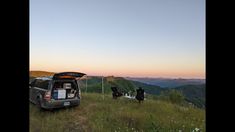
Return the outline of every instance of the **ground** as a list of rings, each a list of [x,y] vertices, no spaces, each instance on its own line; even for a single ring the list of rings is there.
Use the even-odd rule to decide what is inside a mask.
[[[34,105],[30,103],[30,132],[66,132],[95,131],[99,132],[114,131],[112,132],[119,131],[177,131],[187,132],[199,129],[199,131],[205,131],[205,110],[188,106],[182,106],[168,102],[160,100],[145,100],[144,103],[139,104],[136,100],[129,100],[125,98],[120,98],[116,100],[112,99],[112,95],[105,95],[104,101],[101,94],[95,94],[90,93],[88,94],[82,94],[81,104],[77,107],[62,109],[51,111],[41,111]]]

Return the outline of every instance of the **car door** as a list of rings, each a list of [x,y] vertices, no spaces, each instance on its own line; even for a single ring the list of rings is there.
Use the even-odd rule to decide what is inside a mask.
[[[35,79],[31,81],[29,85],[29,97],[32,102],[33,100],[33,96],[34,86],[36,79]]]
[[[36,101],[37,98],[38,88],[40,81],[39,79],[36,79],[32,88],[32,99],[35,104],[37,100]]]
[[[38,79],[35,84],[33,91],[33,98],[36,102],[37,101],[37,97],[40,96],[41,98],[42,100],[44,95],[45,95],[45,91],[46,93],[49,89],[49,85],[51,81],[50,80]]]

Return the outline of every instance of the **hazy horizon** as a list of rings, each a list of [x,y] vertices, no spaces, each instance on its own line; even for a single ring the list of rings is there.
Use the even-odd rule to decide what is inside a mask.
[[[73,0],[69,1],[63,0],[53,0],[49,1],[43,0],[38,1],[34,0],[30,0],[30,70],[59,72],[70,71],[74,71],[83,72],[90,75],[134,77],[165,78],[200,78],[205,79],[205,0],[180,0],[176,1],[172,0],[148,0],[144,1],[140,0]]]
[[[207,78],[196,78],[198,77],[193,78],[189,78],[175,77],[162,77],[158,76],[154,77],[142,76],[121,76],[107,75],[97,75],[99,74],[95,75],[96,74],[92,75],[84,73],[88,76],[100,76],[101,77],[102,76],[107,77],[112,76],[116,77],[131,78],[148,78],[153,79],[151,78],[156,79],[201,79],[205,80]],[[36,72],[34,71],[41,72],[50,72],[54,73],[65,72],[82,72],[80,71],[61,71],[57,72],[51,71],[35,70],[30,70],[31,73],[31,71]]]

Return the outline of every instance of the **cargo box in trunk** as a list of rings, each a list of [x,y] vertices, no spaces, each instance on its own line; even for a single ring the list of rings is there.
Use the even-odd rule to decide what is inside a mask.
[[[59,100],[62,99],[69,99],[74,98],[79,91],[77,90],[79,90],[75,84],[75,83],[71,81],[72,82],[64,81],[57,81],[56,83],[55,81],[52,91],[52,95],[53,99]]]

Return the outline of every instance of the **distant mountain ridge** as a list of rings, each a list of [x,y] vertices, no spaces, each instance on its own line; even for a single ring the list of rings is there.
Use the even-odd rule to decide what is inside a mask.
[[[184,79],[180,78],[176,79],[162,78],[138,78],[126,77],[127,80],[137,81],[140,82],[152,85],[154,85],[167,88],[174,88],[179,86],[188,85],[194,85],[205,84],[205,79]]]
[[[206,97],[206,85],[204,84],[200,84],[202,85],[188,85],[180,86],[173,89],[175,89],[182,92],[184,96],[185,96],[187,101],[192,102],[199,107],[205,108],[206,99],[205,95]]]
[[[145,91],[146,93],[156,95],[161,95],[162,92],[168,92],[172,90],[176,90],[181,92],[185,97],[185,101],[186,100],[201,108],[205,108],[206,96],[205,98],[206,86],[205,84],[191,85],[186,85],[180,86],[173,88],[162,88],[162,87],[149,84],[146,84],[141,82],[135,81],[130,81],[137,87],[142,87]]]

